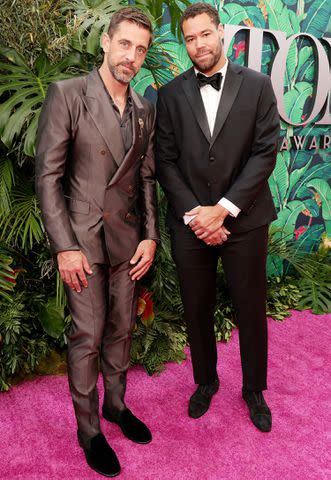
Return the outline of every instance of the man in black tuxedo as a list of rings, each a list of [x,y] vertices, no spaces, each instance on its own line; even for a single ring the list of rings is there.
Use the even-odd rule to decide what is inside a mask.
[[[214,330],[214,311],[216,299],[216,270],[219,257],[221,258],[238,325],[243,377],[242,395],[248,406],[253,424],[262,431],[271,431],[271,413],[261,392],[267,388],[266,266],[268,224],[277,217],[267,181],[276,162],[276,148],[279,131],[279,119],[275,97],[269,77],[231,62],[225,56],[223,50],[223,30],[216,9],[207,4],[196,3],[186,9],[181,20],[181,26],[188,53],[194,66],[160,89],[158,98],[156,166],[157,176],[169,202],[167,222],[170,229],[173,257],[177,267],[191,351],[195,382],[199,385],[189,402],[189,415],[196,419],[208,410],[212,397],[218,390],[219,382],[216,370],[217,354]]]

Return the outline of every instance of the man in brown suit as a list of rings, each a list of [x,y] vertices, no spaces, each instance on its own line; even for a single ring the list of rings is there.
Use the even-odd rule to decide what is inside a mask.
[[[68,371],[69,383],[78,425],[78,440],[85,453],[88,464],[97,472],[107,476],[115,476],[121,471],[118,459],[100,430],[98,394],[96,384],[100,365],[104,381],[104,399],[102,411],[104,418],[119,425],[125,436],[138,443],[148,443],[152,438],[149,430],[125,405],[124,399],[132,333],[137,313],[138,282],[148,270],[153,260],[158,236],[156,217],[153,142],[154,134],[155,109],[148,101],[134,92],[129,83],[142,66],[152,39],[152,27],[148,18],[136,8],[125,8],[113,14],[108,31],[102,37],[104,60],[101,68],[85,76],[53,83],[49,88],[39,122],[36,163],[36,184],[45,226],[49,239],[51,251],[55,255],[60,273],[65,285],[73,324],[68,339]]]

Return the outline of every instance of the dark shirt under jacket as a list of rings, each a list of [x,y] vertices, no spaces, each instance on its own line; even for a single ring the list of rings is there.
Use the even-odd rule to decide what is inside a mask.
[[[133,142],[132,119],[132,109],[133,111],[132,99],[130,95],[128,96],[125,108],[121,118],[120,112],[117,106],[112,98],[103,81],[98,70],[100,78],[110,100],[111,105],[114,110],[115,115],[119,123],[123,141],[125,152],[126,154],[131,147]]]

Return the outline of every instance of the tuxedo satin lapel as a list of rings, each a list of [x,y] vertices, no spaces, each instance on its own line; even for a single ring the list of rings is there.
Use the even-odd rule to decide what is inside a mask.
[[[195,73],[192,67],[187,73],[185,80],[182,85],[185,94],[199,125],[201,129],[208,141],[210,141],[211,137],[210,131],[206,114],[199,88],[197,84]]]
[[[145,117],[144,110],[143,106],[138,96],[130,86],[130,94],[132,98],[133,102],[132,120],[133,130],[133,139],[131,147],[126,154],[122,162],[114,175],[108,184],[110,185],[116,182],[128,169],[132,163],[136,158],[139,152],[142,141],[142,131]]]
[[[238,93],[242,80],[242,75],[240,74],[241,68],[238,66],[233,64],[229,61],[222,94],[219,105],[215,121],[214,131],[210,143],[211,148],[220,132],[227,118]]]
[[[109,97],[107,93],[100,77],[95,69],[87,78],[87,85],[86,94],[83,98],[84,103],[96,126],[106,143],[117,165],[121,165],[125,152],[124,146],[120,129],[119,123],[111,106]]]

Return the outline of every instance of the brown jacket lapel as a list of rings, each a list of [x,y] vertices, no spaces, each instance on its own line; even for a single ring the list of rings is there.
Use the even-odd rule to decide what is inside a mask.
[[[145,120],[146,114],[143,106],[138,96],[134,90],[130,86],[130,94],[132,98],[133,102],[133,115],[132,119],[133,129],[133,137],[132,146],[126,154],[123,160],[115,174],[110,180],[109,185],[115,183],[128,169],[132,163],[136,158],[141,148],[140,148],[143,141],[142,134],[143,136],[143,127]]]
[[[110,106],[110,100],[105,89],[97,70],[93,70],[87,77],[87,82],[86,93],[83,97],[83,101],[97,128],[104,139],[118,167],[122,162],[125,152],[119,125],[113,110]]]

